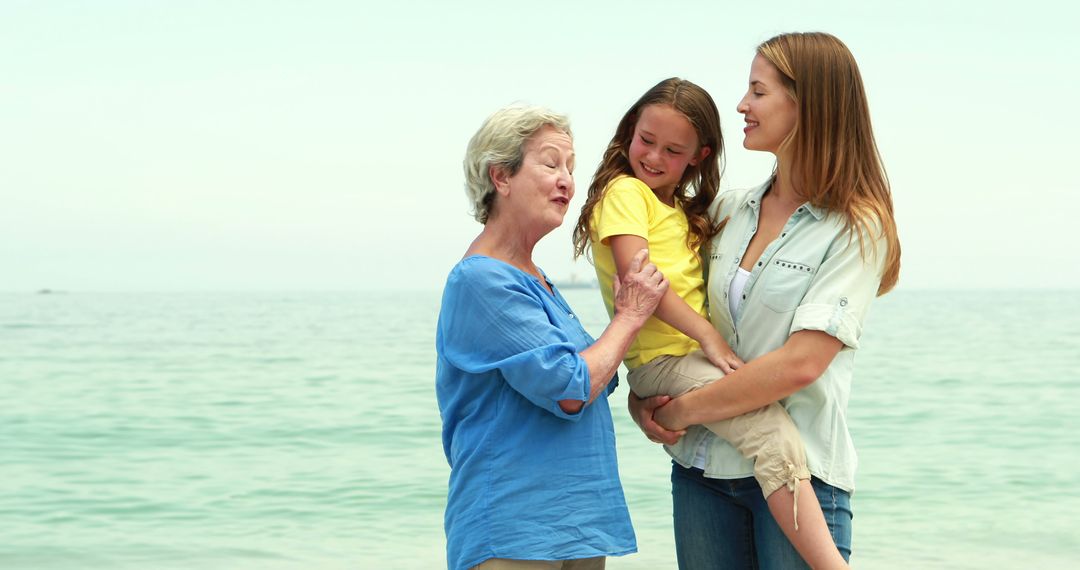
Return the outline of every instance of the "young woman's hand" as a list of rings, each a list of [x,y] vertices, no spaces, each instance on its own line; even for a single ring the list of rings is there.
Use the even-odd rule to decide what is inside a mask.
[[[652,421],[663,430],[668,429],[661,426],[670,426],[674,429],[678,429],[684,433],[688,425],[685,421],[681,419],[681,408],[686,406],[681,406],[685,401],[680,402],[677,400],[666,405],[656,408],[652,417]]]
[[[736,369],[742,366],[744,363],[732,350],[720,334],[713,329],[715,334],[710,334],[704,337],[699,343],[704,354],[709,360],[713,364],[721,369],[727,374],[731,374]]]
[[[653,419],[653,413],[673,399],[668,395],[660,395],[642,399],[637,397],[632,391],[628,393],[628,407],[632,418],[645,435],[653,442],[674,445],[685,434],[685,430],[672,431],[664,428]]]

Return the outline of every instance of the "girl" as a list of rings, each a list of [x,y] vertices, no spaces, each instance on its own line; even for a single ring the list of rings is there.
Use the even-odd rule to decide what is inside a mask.
[[[612,314],[612,281],[626,274],[635,253],[647,246],[651,259],[671,282],[669,289],[627,353],[628,383],[639,398],[662,394],[677,396],[736,371],[743,363],[706,317],[704,277],[699,249],[718,233],[719,225],[709,220],[708,209],[718,191],[720,158],[723,150],[718,111],[710,96],[697,85],[676,77],[660,82],[641,97],[624,115],[593,179],[574,233],[576,257],[590,247],[607,310]],[[833,543],[810,483],[804,448],[797,430],[783,407],[775,402],[746,414],[705,425],[754,462],[754,475],[773,515],[799,553],[815,568],[842,568],[847,566]],[[804,507],[803,521],[799,521],[797,508]]]

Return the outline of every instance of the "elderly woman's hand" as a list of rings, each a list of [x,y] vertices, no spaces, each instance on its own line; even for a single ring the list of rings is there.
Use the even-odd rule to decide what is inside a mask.
[[[642,249],[633,257],[628,271],[622,280],[616,273],[613,284],[614,292],[614,312],[617,317],[631,319],[640,326],[652,315],[669,286],[669,282],[654,264],[648,262],[648,249]]]
[[[648,249],[642,249],[634,256],[624,279],[620,282],[616,273],[613,285],[615,314],[608,326],[595,343],[582,351],[581,355],[588,366],[591,382],[589,399],[585,404],[591,402],[606,388],[636,335],[653,312],[670,285],[654,264],[647,263]],[[561,400],[559,404],[565,413],[577,413],[582,407],[582,400]]]

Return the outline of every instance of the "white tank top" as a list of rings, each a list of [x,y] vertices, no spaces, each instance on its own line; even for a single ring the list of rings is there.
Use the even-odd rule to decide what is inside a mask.
[[[734,321],[739,303],[742,297],[743,292],[751,274],[751,273],[740,267],[730,283],[728,296],[730,313]]]

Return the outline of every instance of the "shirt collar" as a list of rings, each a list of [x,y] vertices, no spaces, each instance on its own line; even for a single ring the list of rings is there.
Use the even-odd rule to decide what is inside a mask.
[[[743,205],[752,208],[756,210],[760,208],[761,201],[764,194],[771,185],[775,177],[770,178],[749,192]],[[827,213],[825,209],[806,202],[799,208],[804,208],[808,211],[819,221],[823,219]]]
[[[824,208],[819,207],[807,202],[801,207],[804,207],[814,216],[816,220],[821,221],[825,216],[827,212]]]

